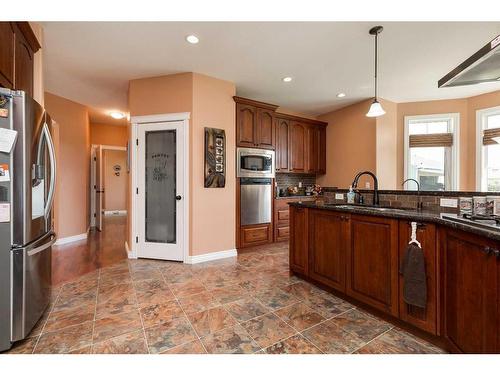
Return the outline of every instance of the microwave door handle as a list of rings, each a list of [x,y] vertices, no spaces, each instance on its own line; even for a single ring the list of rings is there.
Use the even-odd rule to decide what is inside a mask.
[[[56,172],[57,168],[56,161],[55,150],[54,146],[47,123],[45,121],[43,128],[43,135],[46,139],[49,153],[49,157],[51,168],[51,176],[49,186],[49,191],[47,200],[44,211],[45,217],[47,219],[52,209],[53,203],[55,190],[56,176]]]

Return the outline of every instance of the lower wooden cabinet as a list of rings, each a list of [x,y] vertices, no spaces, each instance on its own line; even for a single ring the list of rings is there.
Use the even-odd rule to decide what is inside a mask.
[[[356,299],[371,306],[394,316],[398,315],[399,306],[398,299],[398,220],[370,216],[352,215],[350,221],[350,234],[347,261],[347,270],[346,293]]]
[[[300,201],[304,202],[311,201],[315,201],[316,198],[310,197],[289,197],[285,198],[275,199],[274,204],[274,241],[276,242],[285,241],[289,239],[289,235],[290,231],[289,226],[290,226],[289,213],[289,202],[296,202]]]
[[[499,260],[493,254],[493,250],[500,250],[500,244],[487,241],[480,237],[457,231],[446,230],[442,244],[443,283],[444,303],[444,334],[446,338],[454,348],[461,352],[468,353],[500,353],[500,310],[499,303],[500,283]]]
[[[349,227],[348,223],[349,215],[323,210],[310,210],[309,217],[309,277],[328,286],[345,293],[346,279],[345,275],[346,267],[346,257],[348,250]]]
[[[241,248],[258,245],[264,244],[272,242],[272,224],[262,224],[245,226],[241,227],[240,240],[241,241],[240,246]]]
[[[291,270],[306,276],[309,274],[308,261],[308,210],[300,207],[292,206],[290,208],[290,234],[291,232],[289,247],[289,265]]]
[[[417,230],[417,237],[422,246],[425,259],[427,290],[427,304],[425,309],[407,304],[403,299],[403,294],[404,278],[402,274],[399,275],[399,315],[400,319],[434,335],[438,334],[437,314],[438,296],[437,290],[438,276],[438,256],[436,247],[436,226],[431,223],[418,223]],[[411,238],[411,222],[403,220],[399,222],[399,264],[403,262],[404,257],[407,246]]]

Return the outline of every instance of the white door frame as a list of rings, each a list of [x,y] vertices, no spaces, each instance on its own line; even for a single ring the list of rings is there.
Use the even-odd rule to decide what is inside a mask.
[[[182,195],[184,201],[183,208],[183,252],[184,263],[187,263],[189,259],[189,247],[190,249],[189,236],[190,229],[189,222],[189,204],[190,178],[189,157],[190,153],[189,144],[189,126],[190,112],[184,112],[182,113],[175,113],[154,115],[138,116],[131,117],[130,159],[131,187],[130,191],[131,197],[131,209],[129,214],[129,218],[131,225],[131,244],[126,243],[126,246],[130,249],[129,258],[137,258],[139,245],[136,240],[139,232],[139,223],[140,219],[138,215],[140,203],[136,192],[139,186],[138,175],[138,127],[144,124],[149,124],[165,122],[177,122],[182,121],[184,129],[183,138],[184,151],[182,157],[184,167],[182,170],[184,181],[184,187],[182,192],[177,192]]]
[[[95,191],[94,187],[96,180],[96,173],[95,162],[94,158],[96,157],[96,150],[99,144],[91,144],[90,172],[90,187],[89,185],[90,191],[90,227],[95,227],[95,215],[94,217],[95,211]],[[103,151],[106,150],[114,150],[127,151],[126,147],[106,145],[100,145]]]

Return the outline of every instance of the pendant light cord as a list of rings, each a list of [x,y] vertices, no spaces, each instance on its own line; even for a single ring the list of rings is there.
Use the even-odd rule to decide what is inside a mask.
[[[378,33],[376,33],[375,36],[375,100],[377,100],[377,79],[378,61]]]

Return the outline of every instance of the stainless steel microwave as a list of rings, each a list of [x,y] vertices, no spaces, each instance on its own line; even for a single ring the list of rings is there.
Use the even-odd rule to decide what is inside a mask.
[[[248,148],[237,148],[237,177],[266,178],[275,178],[275,152],[271,150]]]

